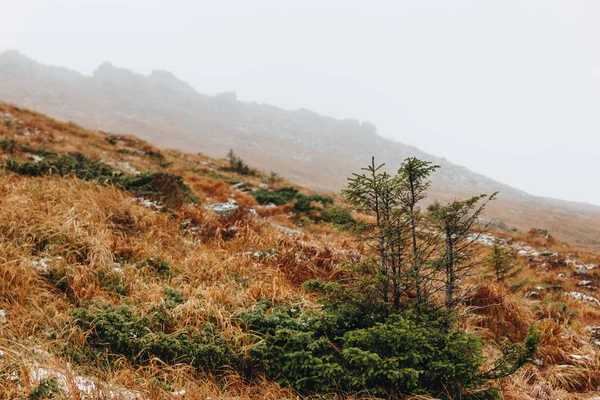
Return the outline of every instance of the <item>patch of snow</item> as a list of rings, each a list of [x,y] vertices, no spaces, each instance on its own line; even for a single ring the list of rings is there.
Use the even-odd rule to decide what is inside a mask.
[[[258,185],[258,188],[261,189],[268,189],[268,184],[264,183],[262,183]]]
[[[589,355],[583,355],[571,354],[570,357],[575,360],[577,361],[586,360],[592,360],[592,357]]]
[[[537,257],[541,254],[530,246],[524,246],[519,249],[518,253],[520,256],[524,256]]]
[[[220,203],[216,203],[205,206],[204,208],[208,210],[211,210],[220,215],[227,215],[232,213],[239,208],[239,206],[235,200],[229,200],[231,201]]]
[[[118,167],[131,173],[135,175],[141,174],[139,173],[141,172],[134,167],[129,164],[129,162],[119,162],[117,163]]]
[[[584,264],[582,265],[576,265],[577,271],[580,272],[585,272],[590,270],[595,269],[598,267],[596,264]]]
[[[586,280],[581,280],[581,281],[577,283],[577,286],[589,287],[592,283],[592,281]]]
[[[262,208],[273,208],[277,207],[277,205],[273,203],[269,203],[265,205],[260,205],[257,207]]]
[[[139,198],[134,198],[134,199],[137,203],[152,209],[159,211],[165,208],[164,207],[164,206],[158,204],[157,202],[142,198],[143,197],[137,197]]]
[[[599,306],[600,306],[600,300],[595,297],[579,292],[573,291],[566,293],[570,296],[578,300],[582,300],[593,303]]]
[[[491,246],[495,243],[494,242],[496,239],[493,235],[485,233],[480,234],[476,233],[472,233],[472,234],[467,235],[467,239],[471,242],[474,242],[482,244],[487,246]]]
[[[69,395],[74,395],[79,398],[82,394],[86,398],[90,396],[102,398],[123,399],[142,399],[141,393],[136,391],[117,387],[113,385],[109,385],[110,389],[105,393],[91,378],[79,375],[68,378],[72,375],[56,369],[42,367],[37,364],[33,364],[29,370],[29,376],[30,384],[34,385],[46,379],[54,379],[62,390]],[[77,392],[78,396],[72,392]]]
[[[32,154],[28,157],[35,163],[37,163],[43,160],[43,157],[33,154]]]
[[[527,298],[539,298],[540,294],[538,291],[530,291],[525,294],[526,299]]]
[[[4,309],[0,309],[0,324],[4,324],[8,322],[6,314],[6,311]]]
[[[271,222],[271,223],[268,224],[273,227],[277,230],[290,236],[300,236],[304,235],[304,232],[297,230],[285,227]]]
[[[58,256],[54,259],[48,257],[44,257],[38,260],[36,260],[30,261],[30,264],[35,267],[42,270],[44,274],[45,273],[48,273],[50,267],[54,262],[56,260],[62,260],[62,257]]]

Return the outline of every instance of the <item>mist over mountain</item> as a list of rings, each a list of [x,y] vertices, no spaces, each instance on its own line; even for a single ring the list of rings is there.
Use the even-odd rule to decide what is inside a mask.
[[[134,134],[157,145],[193,152],[200,152],[213,157],[223,157],[230,147],[251,165],[266,172],[273,171],[303,186],[322,191],[338,191],[345,186],[347,177],[369,163],[374,155],[377,162],[385,162],[390,171],[396,169],[406,157],[412,156],[431,161],[443,167],[433,176],[432,198],[446,199],[469,194],[500,192],[501,203],[491,210],[498,211],[493,215],[525,230],[531,213],[548,215],[548,225],[567,229],[559,218],[587,218],[600,215],[600,207],[536,197],[439,158],[425,153],[416,148],[379,136],[375,124],[366,121],[333,119],[305,109],[287,110],[270,105],[239,101],[234,91],[211,96],[203,95],[168,71],[155,71],[146,76],[106,63],[101,64],[90,77],[64,68],[43,65],[15,51],[6,51],[0,55],[0,99],[107,132]]]

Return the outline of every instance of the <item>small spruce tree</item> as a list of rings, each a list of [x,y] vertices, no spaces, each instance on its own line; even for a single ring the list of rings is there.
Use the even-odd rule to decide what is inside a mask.
[[[496,192],[491,197],[484,194],[461,201],[453,201],[445,206],[430,207],[430,214],[444,242],[444,250],[439,263],[445,295],[445,304],[446,312],[449,316],[456,306],[460,304],[468,293],[469,289],[461,289],[460,282],[464,281],[471,273],[473,269],[477,264],[477,256],[479,251],[473,245],[474,241],[469,237],[481,214],[485,209],[487,203],[495,198]],[[480,232],[474,235],[479,235],[487,228],[487,224]]]
[[[512,254],[502,247],[497,237],[493,242],[491,251],[487,259],[487,264],[493,272],[498,283],[503,282],[508,278],[514,275],[516,266],[514,255]]]

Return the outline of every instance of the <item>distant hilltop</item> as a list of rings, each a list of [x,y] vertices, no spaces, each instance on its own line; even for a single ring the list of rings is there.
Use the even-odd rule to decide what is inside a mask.
[[[0,54],[0,99],[30,108],[64,120],[68,120],[108,132],[134,134],[159,146],[194,152],[201,152],[212,157],[223,157],[231,148],[250,164],[264,171],[274,171],[300,185],[321,191],[338,191],[345,186],[347,176],[369,163],[372,155],[391,170],[396,169],[405,158],[411,155],[443,166],[433,177],[432,199],[447,199],[472,194],[500,192],[500,204],[490,208],[491,215],[517,227],[530,228],[541,222],[544,228],[555,226],[566,236],[577,237],[581,245],[597,245],[590,231],[579,224],[600,215],[600,207],[536,197],[413,147],[379,136],[375,124],[351,119],[343,120],[327,117],[306,109],[287,110],[271,105],[239,101],[234,91],[211,96],[198,93],[192,86],[166,71],[155,71],[147,76],[117,67],[110,63],[102,63],[90,77],[65,68],[43,65],[12,49]]]

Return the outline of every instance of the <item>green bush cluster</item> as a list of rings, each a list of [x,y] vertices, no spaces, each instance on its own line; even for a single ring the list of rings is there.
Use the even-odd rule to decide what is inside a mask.
[[[61,398],[64,392],[60,387],[56,379],[57,378],[49,378],[45,379],[42,379],[36,386],[32,388],[28,395],[26,399],[29,400],[39,400],[48,399]]]
[[[122,273],[116,272],[107,268],[102,268],[97,273],[97,277],[100,284],[104,289],[122,296],[127,296],[130,292],[130,286],[125,278]]]
[[[354,220],[348,211],[341,208],[333,206],[333,198],[321,195],[305,195],[301,193],[294,187],[285,187],[275,190],[261,189],[251,193],[260,204],[269,204],[282,205],[294,202],[294,212],[308,215],[314,221],[320,221],[322,220],[336,224],[343,225]],[[314,207],[314,203],[319,203],[324,207],[318,208]]]
[[[321,214],[324,221],[328,222],[340,227],[345,227],[354,224],[356,224],[356,220],[352,216],[350,212],[344,208],[336,206],[332,206],[327,208],[323,210]]]
[[[172,275],[171,266],[168,261],[163,259],[159,257],[152,257],[140,262],[138,265],[139,268],[143,268],[146,267],[159,276],[168,278]]]
[[[382,300],[375,289],[378,283],[376,278],[367,276],[356,285],[308,281],[304,288],[321,292],[322,308],[302,309],[296,304],[275,304],[270,300],[260,300],[250,310],[236,314],[235,319],[246,334],[246,341],[252,345],[243,349],[221,335],[213,324],[207,324],[201,329],[182,329],[173,316],[173,309],[186,301],[182,293],[170,287],[164,287],[164,300],[143,315],[131,305],[110,306],[103,303],[93,303],[86,308],[77,308],[71,312],[75,324],[86,333],[86,346],[83,351],[69,353],[74,360],[84,363],[100,357],[110,363],[117,357],[125,357],[131,364],[142,366],[156,360],[169,364],[187,364],[198,370],[217,375],[226,370],[234,370],[251,380],[265,376],[306,395],[359,393],[365,391],[370,394],[391,398],[420,394],[443,399],[499,399],[496,389],[486,387],[487,380],[506,376],[531,358],[537,342],[535,332],[531,332],[524,344],[517,343],[506,346],[504,356],[492,364],[492,370],[482,372],[481,344],[477,336],[450,328],[447,316],[442,312],[407,309],[399,313]]]
[[[229,166],[220,168],[221,170],[233,172],[237,173],[241,175],[256,175],[256,171],[252,169],[231,149],[228,153],[226,157],[229,163]]]
[[[295,200],[299,194],[298,190],[292,187],[285,187],[278,189],[274,190],[264,189],[260,189],[256,191],[251,193],[256,199],[259,203],[263,205],[271,203],[277,205],[283,205],[291,202]]]
[[[158,163],[161,167],[165,168],[171,165],[173,163],[168,162],[164,156],[160,151],[151,151],[146,151],[145,155],[149,156],[154,162]]]
[[[4,139],[0,141],[0,148],[3,152],[12,154],[16,152],[33,152],[34,150],[29,146],[23,144],[12,139]]]
[[[97,180],[101,182],[112,180],[119,175],[114,169],[98,160],[91,160],[81,153],[72,152],[61,155],[53,154],[46,156],[43,160],[36,162],[22,162],[12,159],[7,160],[5,167],[8,170],[22,175],[31,176],[39,176],[54,175],[63,176],[72,175],[84,180]]]
[[[8,160],[4,165],[7,170],[26,176],[44,176],[48,175],[69,176],[74,176],[80,179],[91,181],[96,181],[103,184],[115,184],[136,195],[159,201],[169,207],[176,207],[189,202],[198,202],[198,199],[183,181],[182,177],[165,172],[148,172],[136,175],[125,174],[117,171],[112,167],[98,160],[92,160],[80,153],[73,152],[60,155],[49,152],[43,160],[36,162],[22,162],[12,159]]]
[[[132,307],[128,305],[110,306],[103,303],[94,303],[88,308],[77,308],[71,312],[75,325],[81,328],[86,334],[86,349],[81,361],[94,359],[101,355],[108,354],[109,361],[118,356],[125,356],[133,365],[145,365],[155,358],[169,364],[185,363],[199,370],[210,372],[219,372],[231,365],[239,365],[236,361],[238,356],[231,342],[219,335],[215,327],[208,323],[201,331],[183,330],[174,330],[177,325],[171,314],[171,308],[174,304],[173,291],[169,291],[164,306],[154,308],[146,315],[142,316]]]
[[[178,207],[186,203],[197,203],[199,200],[193,193],[189,186],[184,183],[181,176],[165,172],[148,172],[136,175],[122,175],[115,183],[123,187],[136,195],[159,201],[169,207]]]
[[[411,312],[390,314],[386,305],[363,296],[346,293],[334,303],[326,301],[322,312],[304,311],[289,305],[275,306],[264,300],[254,310],[237,315],[243,327],[258,337],[257,344],[249,350],[254,374],[263,373],[284,385],[289,385],[303,394],[359,392],[365,390],[372,394],[393,397],[409,394],[421,394],[450,399],[472,399],[495,398],[494,390],[481,390],[485,380],[479,376],[482,359],[480,342],[475,335],[444,329],[447,321],[439,314],[418,315]],[[346,302],[350,298],[358,301]]]

